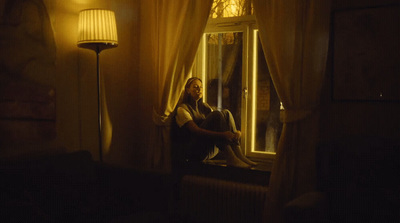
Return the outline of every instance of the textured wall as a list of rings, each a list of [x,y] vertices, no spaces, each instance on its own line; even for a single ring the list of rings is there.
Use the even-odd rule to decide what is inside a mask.
[[[55,105],[56,102],[55,71],[56,47],[52,29],[46,7],[41,0],[36,0],[16,1],[6,0],[0,2],[0,50],[0,142],[4,145],[18,144],[31,142],[49,141],[54,140],[56,136],[56,127],[55,120],[56,116]]]

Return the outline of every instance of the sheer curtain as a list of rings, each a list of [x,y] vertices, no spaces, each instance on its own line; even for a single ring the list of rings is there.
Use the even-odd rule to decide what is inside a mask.
[[[156,138],[150,143],[149,147],[148,155],[151,162],[150,166],[152,169],[169,172],[171,167],[170,148],[170,115],[173,111],[177,103],[186,80],[189,76],[189,74],[200,40],[205,28],[211,7],[212,0],[201,1],[193,0],[175,0],[171,1],[161,0],[147,0],[142,2],[141,11],[149,13],[146,17],[146,24],[151,27],[145,27],[149,35],[144,38],[148,38],[149,52],[143,56],[147,57],[142,59],[141,66],[147,66],[147,68],[141,68],[150,76],[152,83],[148,83],[153,87],[153,121]]]
[[[318,138],[319,104],[320,94],[326,65],[329,37],[330,1],[310,0],[254,0],[254,8],[260,36],[265,55],[274,85],[285,109],[284,114],[280,117],[284,124],[278,147],[275,161],[272,170],[266,206],[266,222],[282,222],[282,209],[287,202],[304,193],[314,190],[316,181],[315,154]]]

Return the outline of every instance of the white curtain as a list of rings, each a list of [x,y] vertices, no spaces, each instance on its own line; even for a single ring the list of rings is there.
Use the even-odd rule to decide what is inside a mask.
[[[170,146],[170,115],[173,111],[177,103],[185,83],[189,75],[200,40],[205,28],[211,7],[212,0],[146,0],[141,3],[141,13],[147,14],[140,17],[148,20],[143,23],[149,26],[144,28],[148,34],[143,41],[148,41],[149,51],[145,54],[141,54],[146,58],[142,58],[141,66],[147,66],[147,68],[142,68],[150,77],[152,83],[149,83],[153,90],[153,121],[155,133],[155,138],[151,141],[147,152],[148,157],[151,161],[150,168],[157,170],[169,172],[171,167]]]
[[[282,211],[285,204],[289,201],[304,193],[314,190],[316,181],[315,152],[318,140],[319,103],[322,84],[325,72],[328,48],[329,36],[330,1],[310,0],[254,0],[254,8],[260,36],[263,48],[272,79],[285,110],[281,118],[284,124],[279,143],[275,161],[272,170],[265,212],[265,222],[282,222]]]

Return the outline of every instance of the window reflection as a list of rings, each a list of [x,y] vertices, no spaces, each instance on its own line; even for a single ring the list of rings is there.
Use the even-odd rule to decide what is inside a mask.
[[[239,32],[229,32],[225,33],[215,33],[206,35],[207,43],[206,49],[207,67],[206,77],[207,87],[207,102],[213,107],[217,109],[229,109],[235,118],[238,129],[241,127],[241,110],[242,68],[242,52],[243,44],[242,46],[243,33]]]

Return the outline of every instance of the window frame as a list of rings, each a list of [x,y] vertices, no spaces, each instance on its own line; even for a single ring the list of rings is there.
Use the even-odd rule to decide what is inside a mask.
[[[194,74],[201,74],[200,77],[205,84],[206,78],[206,35],[214,33],[235,32],[243,32],[242,69],[242,83],[241,118],[242,122],[241,125],[242,135],[241,146],[244,150],[245,155],[250,158],[257,161],[274,161],[276,153],[274,152],[265,152],[255,151],[255,118],[256,113],[255,109],[257,86],[256,82],[257,74],[257,38],[256,32],[258,31],[254,15],[246,15],[248,16],[216,18],[209,18],[198,48],[195,59],[196,66],[193,67]],[[207,94],[205,90],[202,96],[206,102]]]
[[[257,112],[256,108],[257,96],[257,91],[258,69],[257,62],[258,60],[257,53],[257,48],[263,46],[258,46],[258,40],[257,42],[258,34],[258,28],[256,24],[253,24],[250,28],[251,31],[250,36],[252,45],[249,48],[249,60],[252,64],[249,67],[249,72],[248,76],[250,80],[249,86],[249,90],[253,91],[248,95],[251,95],[250,102],[251,105],[247,107],[248,111],[247,112],[251,114],[247,116],[247,122],[249,123],[251,130],[250,129],[251,134],[250,143],[253,143],[249,146],[245,147],[246,151],[246,155],[253,158],[274,161],[276,154],[276,152],[267,152],[255,151],[255,145],[256,137],[255,139],[256,129],[256,124]]]

